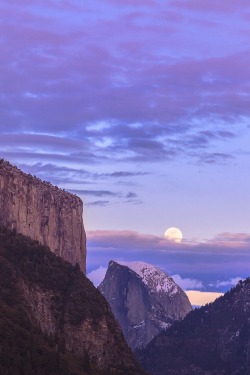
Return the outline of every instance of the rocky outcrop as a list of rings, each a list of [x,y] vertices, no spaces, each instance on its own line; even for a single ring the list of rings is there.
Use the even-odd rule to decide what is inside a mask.
[[[86,269],[86,238],[83,223],[82,212],[83,214],[83,205],[80,198],[28,174],[24,173],[4,160],[0,160],[0,225],[13,229],[49,247],[51,251],[73,264],[79,263],[81,269],[84,273]]]
[[[163,329],[167,328],[176,320],[183,318],[192,308],[187,296],[182,290],[174,281],[158,268],[143,262],[136,262],[126,263],[111,261],[104,279],[98,288],[105,297],[109,303],[115,316],[119,321],[125,337],[130,347],[134,349],[144,347]]]
[[[143,375],[143,374],[124,338],[121,330],[111,311],[110,307],[102,295],[85,276],[80,270],[78,266],[74,266],[55,255],[45,247],[27,237],[0,228],[0,334],[0,360],[4,354],[4,360],[0,362],[0,373],[55,375]],[[39,367],[35,372],[34,367]]]
[[[240,281],[239,284],[214,302],[195,310],[191,312],[180,322],[176,323],[169,329],[161,333],[150,343],[146,349],[138,353],[138,357],[141,363],[147,372],[154,375],[250,375],[250,280],[249,278],[244,281]]]

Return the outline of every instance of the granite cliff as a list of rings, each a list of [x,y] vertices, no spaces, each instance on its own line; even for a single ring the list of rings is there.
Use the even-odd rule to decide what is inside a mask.
[[[144,347],[162,330],[170,326],[176,320],[183,318],[192,308],[187,296],[173,280],[158,268],[143,262],[119,262],[111,261],[104,279],[98,288],[105,297],[109,303],[115,316],[119,321],[125,337],[130,347],[134,349]]]
[[[0,225],[17,231],[49,247],[51,251],[73,264],[79,263],[81,269],[84,273],[86,269],[86,237],[84,228],[82,215],[83,211],[83,205],[80,198],[39,179],[23,172],[6,161],[2,159],[0,161]]]
[[[181,322],[177,322],[170,328],[164,332],[160,333],[144,350],[138,352],[138,357],[145,370],[154,375],[250,375],[250,280],[249,278],[244,281],[240,281],[238,285],[212,303],[190,312]]]
[[[48,248],[29,238],[1,227],[0,229],[0,373],[7,375],[101,375],[144,375],[127,344],[106,300],[80,270],[78,265],[74,266],[52,253]]]

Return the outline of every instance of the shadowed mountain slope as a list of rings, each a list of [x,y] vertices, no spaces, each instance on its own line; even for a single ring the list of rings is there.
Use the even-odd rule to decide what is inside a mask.
[[[121,331],[111,312],[110,308],[103,296],[83,274],[78,266],[74,266],[53,254],[49,249],[28,238],[0,227],[0,375],[130,375],[143,375],[141,371],[125,341]]]
[[[240,282],[239,284],[214,302],[201,308],[189,313],[183,321],[177,322],[168,330],[159,334],[143,351],[137,353],[139,359],[144,369],[153,375],[250,375],[250,278]]]

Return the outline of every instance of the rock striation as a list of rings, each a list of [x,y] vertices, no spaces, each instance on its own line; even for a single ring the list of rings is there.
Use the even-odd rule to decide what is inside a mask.
[[[239,282],[237,286],[233,288],[223,296],[219,298],[212,303],[190,312],[181,322],[177,322],[170,328],[164,332],[160,333],[145,349],[137,353],[140,361],[145,370],[152,375],[250,375],[250,280],[249,278]]]
[[[188,298],[181,288],[168,276],[158,268],[143,262],[119,262],[111,261],[104,279],[98,288],[108,301],[116,318],[118,319],[126,339],[131,348],[135,349],[144,347],[162,330],[170,326],[176,320],[183,318],[192,308]]]
[[[0,228],[0,364],[0,374],[58,375],[143,375],[143,374],[124,338],[121,330],[111,311],[110,307],[105,299],[80,270],[78,265],[74,266],[53,254],[48,248],[29,238],[6,229]]]
[[[0,159],[0,225],[17,231],[49,247],[52,252],[73,264],[79,263],[81,270],[86,272],[86,237],[82,219],[83,209],[83,205],[80,198],[56,187],[29,174],[23,172],[3,159]]]

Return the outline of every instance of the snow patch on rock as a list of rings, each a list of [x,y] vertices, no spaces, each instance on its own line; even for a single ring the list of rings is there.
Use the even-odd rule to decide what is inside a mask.
[[[145,285],[153,292],[162,293],[166,293],[170,296],[177,294],[179,292],[179,288],[172,278],[168,276],[168,275],[158,268],[150,264],[144,262],[138,261],[133,262],[115,261],[120,265],[127,267],[138,275],[142,280]]]

